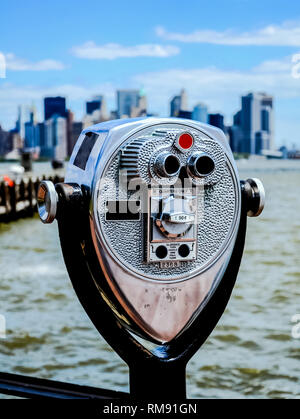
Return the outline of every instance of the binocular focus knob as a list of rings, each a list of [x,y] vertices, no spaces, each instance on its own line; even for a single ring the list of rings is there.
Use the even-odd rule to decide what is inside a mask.
[[[255,177],[251,179],[247,179],[244,183],[244,191],[247,197],[247,215],[250,217],[258,217],[262,212],[264,208],[265,204],[265,190],[263,185],[261,181]]]
[[[49,224],[53,222],[56,216],[57,211],[58,197],[54,184],[50,181],[42,181],[39,186],[37,194],[37,201],[38,211],[41,221],[45,224]]]
[[[50,181],[42,181],[39,186],[37,194],[37,203],[38,211],[41,221],[45,224],[49,224],[53,222],[55,218],[57,218],[64,214],[74,216],[81,215],[81,211],[85,208],[83,193],[81,186],[75,183],[58,183],[55,185]]]

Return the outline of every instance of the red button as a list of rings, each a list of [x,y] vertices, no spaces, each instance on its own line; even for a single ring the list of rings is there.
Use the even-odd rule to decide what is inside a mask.
[[[190,149],[193,145],[193,139],[192,135],[188,134],[189,133],[185,133],[179,136],[178,143],[181,148],[185,150],[186,150]]]

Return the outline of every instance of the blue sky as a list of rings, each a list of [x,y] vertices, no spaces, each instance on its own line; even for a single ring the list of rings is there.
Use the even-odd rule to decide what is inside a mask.
[[[300,78],[296,67],[292,76],[293,65],[300,61],[300,56],[292,64],[292,57],[300,52],[300,3],[277,0],[246,0],[176,1],[152,1],[146,4],[140,1],[119,1],[107,2],[90,0],[80,1],[53,0],[49,2],[31,0],[6,2],[1,6],[0,49],[6,60],[6,78],[0,78],[0,124],[6,129],[14,127],[18,104],[35,104],[42,119],[42,100],[45,95],[65,95],[78,120],[83,116],[84,102],[96,94],[105,94],[110,110],[115,108],[115,88],[144,88],[148,98],[149,110],[164,116],[168,114],[168,101],[183,87],[187,89],[191,109],[197,102],[206,102],[211,112],[221,112],[225,114],[227,123],[231,123],[232,115],[240,107],[240,95],[251,91],[265,91],[275,96],[275,131],[277,144],[300,144],[299,114],[300,102]]]

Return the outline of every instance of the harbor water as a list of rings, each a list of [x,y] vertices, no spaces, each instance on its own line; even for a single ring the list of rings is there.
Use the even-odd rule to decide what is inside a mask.
[[[226,311],[215,330],[200,350],[189,363],[187,371],[188,397],[197,398],[300,398],[300,338],[292,337],[292,317],[300,311],[300,161],[239,161],[240,178],[257,177],[263,181],[267,194],[266,209],[259,219],[249,219],[245,253],[236,286]],[[6,318],[6,339],[0,337],[0,371],[22,374],[119,390],[128,391],[128,369],[121,359],[113,352],[94,328],[77,299],[70,282],[61,254],[56,223],[44,226],[37,217],[0,225],[0,314]],[[34,169],[37,174],[49,173],[45,163],[35,164]],[[0,175],[7,169],[7,165],[0,164]]]

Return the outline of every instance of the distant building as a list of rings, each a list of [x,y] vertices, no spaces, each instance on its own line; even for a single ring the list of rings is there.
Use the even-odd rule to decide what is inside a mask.
[[[30,107],[25,105],[22,105],[18,107],[18,117],[16,123],[16,127],[15,129],[16,131],[19,135],[22,140],[26,139],[25,138],[25,123],[29,121],[30,119],[30,115],[31,111]]]
[[[270,137],[268,132],[263,130],[262,130],[255,133],[255,154],[259,155],[260,153],[261,155],[263,150],[267,151],[271,150],[270,143]]]
[[[44,122],[44,145],[45,146],[41,147],[40,154],[43,157],[50,158],[54,158],[54,135],[53,130],[54,132],[53,125],[53,121],[52,119],[48,119],[48,120]]]
[[[294,149],[293,150],[289,150],[288,153],[288,158],[291,159],[298,159],[296,160],[300,159],[300,150]]]
[[[181,103],[181,107],[180,109],[184,111],[187,111],[188,109],[188,97],[186,92],[185,89],[182,89],[180,93]]]
[[[109,119],[112,120],[118,119],[118,111],[116,110],[112,110],[110,113]]]
[[[222,130],[224,131],[224,117],[222,114],[216,113],[218,114],[209,114],[208,119],[209,124],[221,129]]]
[[[243,138],[244,138],[242,129],[241,128],[241,111],[238,111],[233,117],[233,124],[232,126],[228,128],[229,142],[231,148],[233,152],[240,153],[242,153],[244,150]]]
[[[173,117],[177,117],[180,110],[181,105],[181,101],[180,96],[174,96],[171,101],[170,104],[170,116]]]
[[[192,119],[203,123],[208,123],[208,109],[206,105],[202,103],[198,103],[198,104],[194,106],[192,114]]]
[[[54,134],[55,132],[55,159],[62,160],[63,160],[68,156],[67,143],[67,122],[66,118],[59,117],[57,118],[54,117],[55,122],[54,126],[55,126]]]
[[[241,125],[241,115],[242,113],[243,112],[239,111],[233,116],[233,120],[234,124],[232,125],[240,127]]]
[[[20,137],[19,133],[15,130],[7,131],[3,130],[0,125],[0,156],[5,156],[8,158],[18,158],[19,152],[23,146],[23,142]]]
[[[117,118],[133,118],[147,116],[147,99],[144,90],[126,89],[128,90],[117,90]],[[114,112],[111,113],[111,118],[114,119]]]
[[[9,142],[9,137],[10,133],[2,129],[1,125],[0,128],[0,156],[4,156],[6,154],[11,151],[11,147],[12,147],[10,140]]]
[[[139,93],[138,106],[136,107],[132,107],[131,110],[130,117],[134,118],[139,117],[143,117],[147,116],[147,98],[144,91],[140,89]]]
[[[29,119],[25,124],[24,148],[27,151],[32,151],[32,152],[36,151],[39,146],[39,132],[36,120],[36,110],[33,106],[30,110],[30,114]]]
[[[170,116],[173,117],[178,117],[181,110],[183,111],[187,111],[188,109],[188,100],[186,91],[183,88],[180,93],[180,95],[174,96],[170,102]]]
[[[242,153],[243,151],[243,135],[242,131],[239,126],[234,125],[228,128],[229,142],[231,148],[233,152]]]
[[[98,119],[98,122],[103,122],[101,121],[107,120],[108,116],[107,109],[106,101],[103,95],[98,95],[100,96],[95,96],[92,100],[87,102],[86,105],[86,114],[92,116],[92,119]]]
[[[38,138],[38,142],[40,150],[40,156],[43,157],[48,157],[47,152],[46,140],[45,135],[45,125],[42,121],[42,123],[38,123],[36,127],[36,130]]]
[[[100,110],[101,106],[101,100],[94,100],[86,102],[86,114],[90,115],[96,110]]]
[[[64,160],[68,155],[67,134],[67,119],[62,117],[58,115],[54,115],[45,122],[45,147],[43,153],[44,156],[47,157],[60,160]]]
[[[119,118],[126,117],[130,117],[132,109],[133,108],[137,108],[139,105],[139,100],[140,96],[139,94],[139,90],[128,89],[126,90],[118,90],[117,93],[117,106],[118,116]]]
[[[242,105],[240,125],[244,138],[244,151],[245,151],[251,154],[260,154],[262,149],[271,150],[274,148],[273,139],[273,98],[263,93],[249,93],[248,95],[242,97]]]
[[[180,118],[188,119],[192,119],[192,112],[190,111],[183,110],[179,110],[177,117]]]
[[[66,118],[67,116],[66,103],[66,99],[63,97],[46,97],[44,100],[44,117],[45,121],[46,121],[55,115]]]
[[[233,125],[230,130],[230,143],[233,151],[237,152],[253,154],[261,154],[263,150],[274,150],[273,108],[273,97],[263,93],[250,93],[247,95],[242,97],[242,109],[234,115],[233,121]]]

